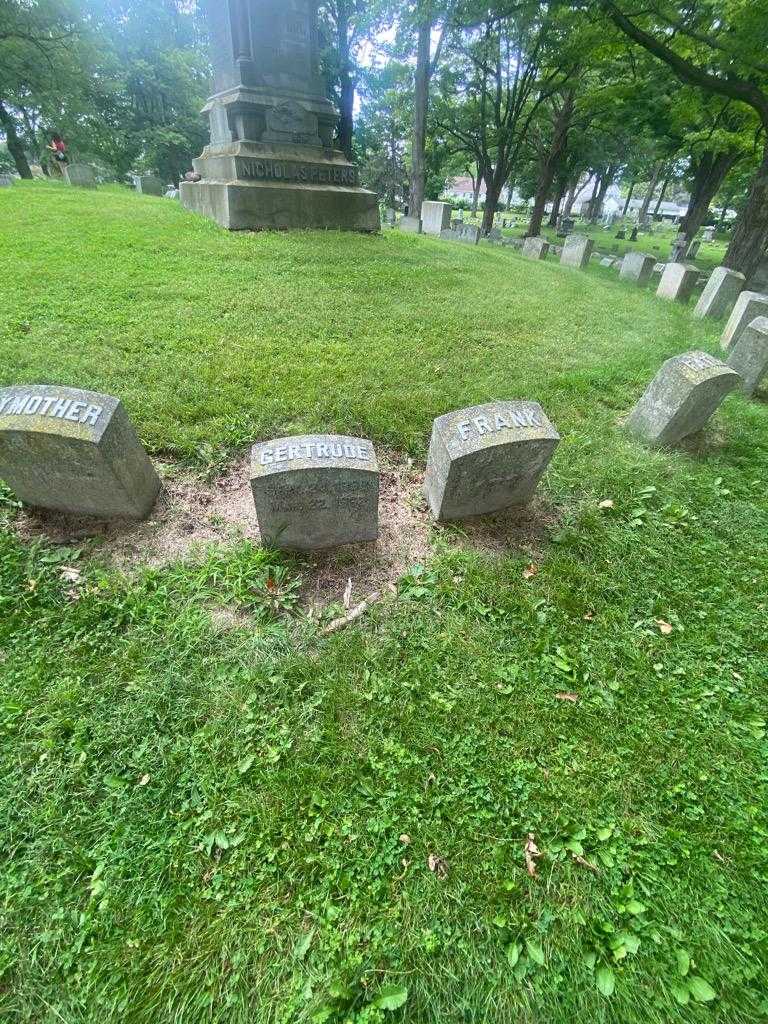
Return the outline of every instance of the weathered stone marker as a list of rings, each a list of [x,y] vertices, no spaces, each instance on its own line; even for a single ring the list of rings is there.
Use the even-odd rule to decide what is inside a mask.
[[[731,350],[727,363],[741,376],[743,391],[749,396],[753,395],[768,372],[768,317],[762,316],[754,319],[743,331]]]
[[[728,321],[721,339],[721,347],[727,351],[735,345],[744,329],[756,318],[762,316],[768,316],[768,294],[763,294],[751,291],[745,291],[740,294]]]
[[[425,492],[434,516],[442,522],[491,513],[508,507],[528,504],[561,438],[538,403],[525,401],[497,401],[443,415],[434,421],[425,480]]]
[[[372,442],[364,439],[331,435],[309,435],[283,438],[255,445],[252,450],[251,483],[260,531],[265,544],[292,550],[309,550],[377,540],[378,529],[379,470]]]
[[[14,177],[9,174],[0,174],[0,187],[11,187],[14,183]]]
[[[64,176],[70,185],[85,188],[97,188],[97,184],[94,169],[88,164],[69,164],[64,166]]]
[[[476,226],[456,221],[450,230],[443,230],[440,235],[441,239],[451,241],[456,241],[474,245],[478,243],[480,231]]]
[[[406,216],[401,217],[397,225],[399,230],[407,233],[422,233],[422,223],[420,218],[406,215]]]
[[[588,265],[594,246],[594,241],[586,236],[578,235],[569,235],[566,239],[562,248],[562,253],[560,259],[561,264],[579,269],[583,269]]]
[[[522,255],[529,259],[540,260],[546,259],[549,249],[549,242],[544,238],[536,236],[529,236],[523,242],[522,251]]]
[[[616,261],[614,257],[608,256],[600,260],[600,266],[608,268],[612,267]]]
[[[666,360],[627,421],[627,429],[642,441],[653,446],[672,445],[703,428],[728,394],[739,385],[740,377],[732,368],[709,354],[699,351],[694,351]]]
[[[164,195],[165,189],[161,180],[156,175],[142,175],[133,177],[136,190],[140,194],[156,196],[160,197]]]
[[[723,267],[717,267],[713,271],[693,312],[694,317],[699,318],[710,317],[714,319],[720,319],[729,313],[732,309],[746,283],[745,276],[739,272]]]
[[[646,287],[650,280],[656,260],[653,256],[634,251],[627,253],[624,257],[620,273],[620,279],[634,282],[639,287]]]
[[[689,301],[698,282],[699,272],[695,266],[679,263],[669,263],[663,270],[657,292],[657,297],[667,300],[685,303]]]
[[[160,481],[120,401],[107,395],[58,386],[18,386],[0,390],[0,475],[24,503],[32,506],[100,518],[144,518],[149,514],[160,488]]]
[[[451,204],[432,201],[424,201],[421,210],[422,229],[423,233],[439,237],[440,233],[444,230],[450,230],[451,210]]]

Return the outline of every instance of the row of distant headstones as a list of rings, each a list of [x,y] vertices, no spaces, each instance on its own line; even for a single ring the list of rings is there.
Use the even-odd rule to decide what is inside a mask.
[[[15,387],[0,390],[0,477],[27,506],[102,519],[148,517],[155,503],[162,484],[118,398],[57,386]],[[306,550],[377,540],[378,533],[379,471],[374,445],[367,439],[333,435],[303,435],[258,443],[252,449],[251,484],[262,541],[269,546]],[[431,512],[440,521],[460,520],[529,504],[561,438],[540,404],[532,401],[496,401],[442,415],[434,421],[424,485]],[[666,360],[627,420],[626,429],[650,446],[670,446],[703,429],[725,397],[739,385],[750,395],[768,370],[768,316],[748,318],[751,300],[738,304],[723,336],[728,363],[698,350]],[[768,314],[768,296],[758,297]]]
[[[67,164],[64,168],[64,178],[71,185],[84,188],[98,188],[98,183],[94,168],[88,164]],[[173,189],[167,190],[162,181],[155,175],[134,175],[133,180],[136,191],[143,194],[158,196],[168,195]],[[14,176],[9,174],[0,174],[0,187],[9,187],[13,185],[15,180]]]

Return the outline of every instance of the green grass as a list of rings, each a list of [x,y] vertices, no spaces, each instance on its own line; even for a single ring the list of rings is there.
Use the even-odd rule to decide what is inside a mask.
[[[537,398],[564,435],[543,490],[558,512],[532,579],[524,580],[525,552],[497,559],[458,549],[436,532],[432,558],[402,579],[397,597],[343,633],[325,639],[301,612],[274,615],[260,601],[267,575],[283,564],[292,576],[308,567],[241,543],[128,578],[72,551],[16,540],[10,497],[0,538],[0,835],[0,1018],[14,1023],[409,1022],[413,1024],[755,1022],[766,1019],[767,764],[765,731],[768,408],[732,395],[697,453],[646,451],[617,426],[663,358],[697,346],[716,352],[719,329],[593,268],[584,273],[524,260],[510,249],[468,247],[388,232],[377,238],[320,233],[227,235],[168,201],[104,189],[94,194],[38,183],[0,192],[0,384],[60,381],[122,396],[148,447],[204,467],[258,438],[308,429],[360,432],[423,461],[432,417],[452,408],[497,397]],[[69,602],[59,568],[75,561],[85,572],[81,600]],[[225,631],[211,615],[212,604],[245,609],[252,622]],[[544,854],[535,881],[525,872],[524,841],[530,831]],[[448,861],[444,880],[428,869],[430,853]],[[561,690],[580,694],[576,705],[554,699]]]

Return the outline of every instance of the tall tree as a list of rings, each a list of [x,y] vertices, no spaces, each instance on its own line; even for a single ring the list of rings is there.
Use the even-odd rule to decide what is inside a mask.
[[[430,83],[438,66],[452,11],[452,4],[435,0],[416,0],[413,16],[416,26],[416,66],[415,70],[413,126],[411,145],[411,188],[409,200],[409,209],[413,216],[419,216],[426,192],[427,163],[426,146]],[[439,38],[433,54],[432,36],[442,19],[442,26],[439,30]]]

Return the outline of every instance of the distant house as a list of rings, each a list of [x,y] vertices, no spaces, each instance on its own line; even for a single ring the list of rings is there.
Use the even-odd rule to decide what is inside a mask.
[[[447,199],[460,200],[471,203],[474,198],[474,188],[472,178],[468,176],[460,177],[449,180],[443,193],[443,197]],[[486,194],[486,188],[485,183],[481,181],[479,192],[479,203],[485,202]],[[511,198],[512,203],[516,205],[525,202],[517,192],[513,190]],[[506,204],[509,200],[509,191],[504,189],[500,198],[501,203]]]

